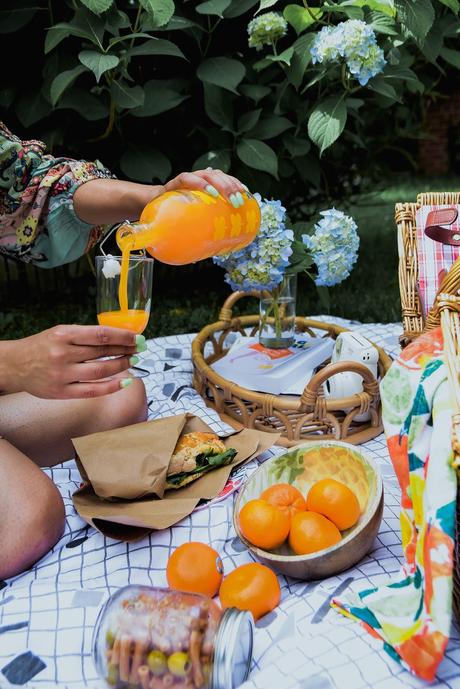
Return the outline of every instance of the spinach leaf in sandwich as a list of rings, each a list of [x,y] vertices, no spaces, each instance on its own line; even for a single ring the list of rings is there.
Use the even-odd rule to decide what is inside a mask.
[[[233,460],[237,453],[236,449],[231,448],[222,453],[214,454],[211,451],[197,455],[196,460],[196,468],[187,472],[181,472],[174,475],[170,475],[167,479],[166,488],[179,488],[191,482],[210,470],[230,464]]]

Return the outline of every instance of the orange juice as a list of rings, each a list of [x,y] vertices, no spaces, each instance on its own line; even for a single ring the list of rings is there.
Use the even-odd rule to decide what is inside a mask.
[[[149,318],[149,314],[147,311],[135,309],[123,309],[125,310],[103,312],[98,314],[98,321],[100,325],[109,326],[126,329],[140,335],[146,328]]]
[[[215,198],[204,192],[193,190],[167,192],[154,199],[144,208],[138,224],[120,226],[117,232],[116,237],[119,248],[123,251],[127,247],[132,250],[146,249],[156,259],[164,263],[175,265],[189,264],[212,256],[239,250],[253,241],[259,229],[261,216],[258,201],[250,194],[243,193],[244,204],[235,209],[229,201],[221,196]]]

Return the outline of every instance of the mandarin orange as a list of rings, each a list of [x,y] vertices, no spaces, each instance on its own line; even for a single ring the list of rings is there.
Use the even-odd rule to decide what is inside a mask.
[[[211,597],[215,596],[221,584],[223,576],[223,566],[222,561],[218,553],[208,545],[200,542],[188,542],[178,547],[170,556],[167,565],[166,572],[168,584],[171,589],[194,593],[199,593]]]
[[[238,520],[240,529],[244,537],[252,544],[266,550],[271,550],[280,546],[286,539],[288,535],[290,526],[290,518],[285,512],[262,499],[254,499],[245,504],[243,508],[239,511]]]
[[[312,486],[307,496],[307,509],[321,514],[329,519],[342,531],[351,527],[358,521],[360,514],[360,508],[358,500],[356,496],[350,488],[344,484],[331,478],[327,478],[319,481]]]
[[[284,511],[290,518],[298,512],[306,510],[306,502],[300,491],[289,483],[278,483],[270,486],[261,493],[260,498]]]
[[[306,511],[297,513],[292,519],[289,537],[289,544],[296,555],[301,555],[310,554],[328,548],[341,540],[341,535],[336,525],[324,516],[315,512]]]
[[[250,611],[256,621],[276,607],[280,600],[281,592],[277,577],[271,569],[259,563],[250,563],[238,567],[225,577],[220,588],[219,595],[221,604],[224,609],[233,607],[242,610]]]

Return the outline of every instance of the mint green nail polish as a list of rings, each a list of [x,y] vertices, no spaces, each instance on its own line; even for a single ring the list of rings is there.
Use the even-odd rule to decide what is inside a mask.
[[[133,379],[131,378],[125,378],[127,379],[122,379],[120,382],[120,386],[121,388],[125,388],[129,386],[133,381]]]
[[[239,206],[242,206],[244,203],[244,199],[241,193],[237,191],[236,196],[239,202]]]
[[[230,195],[229,200],[230,202],[234,208],[238,208],[240,204],[235,194],[231,194],[233,195]]]
[[[135,339],[136,347],[136,352],[139,353],[146,351],[147,349],[146,341],[144,336],[139,334],[137,334]]]
[[[244,184],[242,184],[243,189],[244,189],[248,192],[249,192],[249,188]]]
[[[139,357],[135,356],[131,356],[133,357],[130,357],[129,362],[130,366],[135,366],[139,361],[140,360]]]
[[[219,196],[219,192],[218,191],[214,186],[209,184],[205,188],[206,193],[207,193],[215,198],[216,198]]]

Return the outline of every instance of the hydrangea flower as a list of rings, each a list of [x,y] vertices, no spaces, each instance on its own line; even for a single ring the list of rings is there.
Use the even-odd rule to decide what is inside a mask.
[[[348,20],[333,27],[325,27],[317,34],[310,50],[313,63],[333,62],[343,58],[351,75],[357,79],[361,86],[365,86],[370,79],[382,71],[386,62],[383,51],[378,45],[375,34],[371,26],[360,20]]]
[[[294,232],[285,226],[286,210],[279,200],[262,200],[259,194],[254,194],[261,208],[261,226],[258,234],[252,243],[246,247],[234,253],[213,257],[215,263],[226,270],[225,279],[233,290],[249,291],[254,290],[271,290],[281,283],[292,252],[292,243],[294,239]]]
[[[314,227],[315,231],[313,235],[302,235],[302,241],[311,254],[319,274],[315,280],[315,284],[319,286],[333,286],[347,278],[356,261],[359,247],[359,238],[356,224],[352,218],[333,208],[321,212],[322,218]]]
[[[287,23],[283,16],[277,12],[268,12],[257,17],[250,22],[247,28],[249,36],[249,46],[254,48],[259,51],[265,45],[271,45],[287,33]]]

